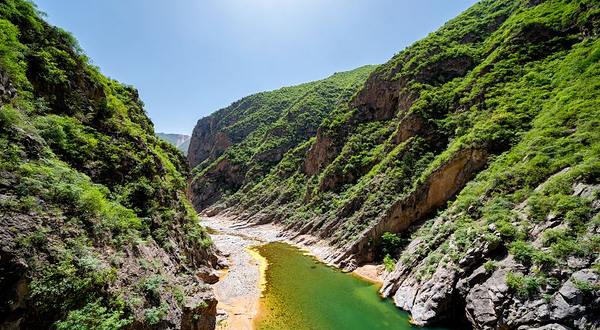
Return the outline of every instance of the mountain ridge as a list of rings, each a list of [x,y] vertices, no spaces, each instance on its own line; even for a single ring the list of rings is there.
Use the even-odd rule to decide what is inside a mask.
[[[319,257],[350,270],[363,263],[385,259],[389,271],[381,294],[393,298],[399,307],[411,312],[415,325],[430,325],[450,317],[469,322],[477,329],[543,327],[588,329],[598,327],[598,275],[599,167],[598,102],[600,7],[595,1],[559,1],[483,0],[423,39],[395,55],[390,61],[375,68],[354,96],[326,116],[311,139],[288,150],[267,174],[255,181],[238,177],[241,186],[205,203],[193,203],[199,212],[230,215],[251,225],[273,222],[286,226],[285,237],[306,245],[325,243],[330,247]],[[224,182],[230,179],[228,171],[218,172]],[[222,152],[233,152],[225,142]],[[205,174],[200,171],[195,173],[196,181]]]
[[[290,87],[286,87],[273,91],[257,93],[241,99],[207,117],[200,119],[194,130],[190,143],[188,158],[192,171],[191,195],[194,205],[205,205],[219,198],[223,192],[235,191],[244,183],[257,180],[266,174],[283,156],[286,151],[302,143],[315,133],[318,125],[327,114],[350,97],[362,83],[373,67],[368,65],[350,71],[337,73],[325,79]]]

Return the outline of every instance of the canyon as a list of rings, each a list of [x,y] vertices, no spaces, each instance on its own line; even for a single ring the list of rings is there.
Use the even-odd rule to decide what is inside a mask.
[[[302,130],[309,133],[289,144],[298,117],[288,117],[286,107],[274,108],[252,95],[199,120],[192,136],[188,159],[193,168],[191,199],[196,210],[211,216],[226,216],[250,225],[277,224],[293,243],[309,246],[316,257],[348,271],[371,262],[391,264],[380,294],[393,298],[398,307],[411,313],[414,325],[433,325],[452,320],[470,323],[475,329],[592,329],[598,327],[598,208],[598,96],[597,92],[598,48],[598,4],[586,1],[482,1],[381,65],[374,68],[349,99],[333,107],[318,107],[326,114],[323,120]],[[268,108],[272,120],[252,126],[242,123]],[[394,249],[388,249],[390,234],[396,236]]]
[[[345,304],[342,293],[358,288],[368,307],[391,316],[389,323],[350,311],[339,324],[365,324],[433,327],[454,324],[475,329],[587,330],[600,328],[600,9],[598,0],[483,0],[380,65],[367,65],[316,81],[250,95],[199,120],[191,136],[156,133],[137,90],[102,74],[69,33],[46,22],[33,3],[23,0],[0,0],[0,287],[0,329],[180,329],[189,330],[269,328],[269,317],[260,306],[276,311],[292,293],[270,294],[305,283],[288,273],[331,274],[343,289],[334,296]],[[310,327],[313,321],[326,322],[327,307],[315,303],[319,320],[300,315],[285,326]],[[373,286],[338,271],[366,276],[379,283],[379,299]],[[306,289],[313,302],[328,287],[319,283]],[[295,312],[304,297],[288,302]]]

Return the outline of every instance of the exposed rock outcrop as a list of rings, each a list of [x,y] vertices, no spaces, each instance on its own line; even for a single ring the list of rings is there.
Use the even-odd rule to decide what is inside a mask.
[[[409,196],[394,203],[382,218],[371,227],[365,230],[356,241],[342,249],[348,252],[335,262],[346,266],[349,262],[356,264],[374,260],[377,252],[376,247],[383,233],[388,232],[397,233],[402,232],[409,228],[412,224],[429,216],[437,209],[448,201],[465,186],[468,181],[485,166],[487,159],[487,154],[485,150],[477,149],[466,149],[461,151],[427,177],[426,181],[414,190]],[[349,261],[342,258],[355,258],[356,260]]]

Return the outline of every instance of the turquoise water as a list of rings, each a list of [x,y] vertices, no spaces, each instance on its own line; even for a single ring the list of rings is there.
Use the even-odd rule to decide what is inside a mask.
[[[378,293],[379,285],[368,282],[350,274],[343,273],[318,261],[292,246],[284,243],[276,242],[252,248],[267,260],[268,264],[266,272],[266,287],[260,301],[260,311],[254,322],[258,330],[315,330],[332,329],[356,330],[377,329],[428,330],[445,328],[423,328],[411,326],[409,322],[410,316],[394,306],[391,300],[380,298]]]

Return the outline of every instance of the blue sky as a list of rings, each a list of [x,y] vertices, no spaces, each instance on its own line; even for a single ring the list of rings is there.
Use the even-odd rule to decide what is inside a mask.
[[[157,132],[190,134],[197,120],[247,95],[324,78],[336,72],[349,70],[363,65],[384,63],[396,53],[425,36],[476,2],[471,0],[172,0],[34,0],[50,22],[72,33],[89,56],[105,75],[134,86],[138,89]]]

